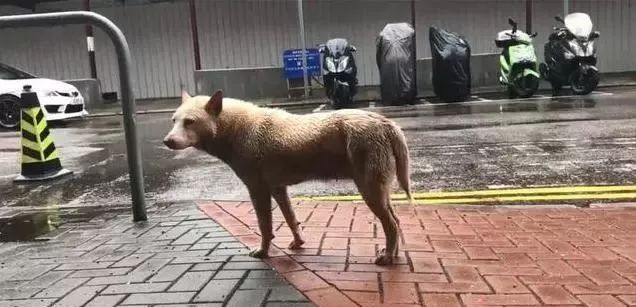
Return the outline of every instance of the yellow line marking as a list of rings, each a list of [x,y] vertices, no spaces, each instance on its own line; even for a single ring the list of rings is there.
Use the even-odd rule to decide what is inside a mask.
[[[478,190],[474,191],[444,192],[434,192],[412,193],[417,203],[433,204],[438,203],[465,203],[519,201],[556,200],[611,199],[636,199],[636,186],[572,186],[570,187],[554,187],[511,189]],[[320,196],[310,197],[304,196],[293,198],[299,200],[347,201],[362,201],[361,195],[334,195],[332,196]],[[406,200],[405,194],[401,193],[391,195],[392,200]]]
[[[577,200],[617,200],[636,199],[636,193],[607,193],[603,194],[582,194],[560,195],[545,195],[523,196],[510,196],[481,198],[466,198],[444,199],[416,199],[415,204],[450,204],[473,203],[485,203],[512,202],[516,201],[520,202],[529,201],[563,201],[568,200],[572,201]]]
[[[591,200],[621,200],[636,199],[636,193],[606,193],[602,194],[584,194],[562,195],[544,195],[522,196],[510,196],[479,198],[458,198],[424,199],[417,199],[413,202],[416,204],[458,204],[481,203],[491,203],[510,202],[517,201],[521,202],[526,201],[538,201]],[[318,201],[359,201],[362,199],[345,199],[334,197],[323,197],[319,198],[294,198],[295,200]],[[404,198],[394,199],[395,201],[404,201]]]

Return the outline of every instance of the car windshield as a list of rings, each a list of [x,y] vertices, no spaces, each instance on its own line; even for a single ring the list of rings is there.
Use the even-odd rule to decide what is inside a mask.
[[[0,64],[0,79],[9,80],[31,79],[35,78],[37,77],[33,75],[15,68],[8,66],[4,64]]]

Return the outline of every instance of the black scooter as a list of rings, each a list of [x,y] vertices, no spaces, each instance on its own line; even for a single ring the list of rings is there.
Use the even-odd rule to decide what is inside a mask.
[[[327,96],[331,100],[334,110],[353,105],[353,98],[357,91],[357,69],[353,55],[356,50],[355,46],[351,45],[347,40],[341,38],[329,39],[325,44],[319,46],[319,52],[323,54],[323,81]]]
[[[551,83],[553,95],[558,95],[560,90],[563,85],[569,84],[576,95],[586,95],[595,90],[600,80],[600,76],[597,66],[597,55],[594,42],[601,35],[596,31],[592,31],[593,25],[589,15],[582,13],[571,13],[564,19],[558,16],[554,18],[564,26],[554,28],[545,47],[545,63],[540,64],[540,71],[543,78]]]

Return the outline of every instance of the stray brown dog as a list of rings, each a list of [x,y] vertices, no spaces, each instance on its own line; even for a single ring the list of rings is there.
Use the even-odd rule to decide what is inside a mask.
[[[204,151],[228,164],[247,187],[255,210],[262,239],[260,248],[250,251],[250,257],[267,257],[270,244],[273,238],[271,197],[276,200],[294,237],[288,248],[299,249],[304,242],[303,236],[287,193],[287,186],[310,180],[353,179],[367,205],[382,224],[386,239],[386,249],[381,252],[375,263],[381,265],[391,264],[398,253],[398,223],[390,203],[390,190],[395,174],[401,187],[411,201],[409,170],[409,159],[408,148],[402,131],[395,123],[378,114],[359,110],[341,110],[333,112],[297,115],[278,109],[261,108],[247,102],[223,97],[223,92],[217,91],[212,97],[204,96],[191,97],[183,90],[182,103],[173,116],[174,126],[164,140],[165,145],[172,149],[183,149],[193,147]]]

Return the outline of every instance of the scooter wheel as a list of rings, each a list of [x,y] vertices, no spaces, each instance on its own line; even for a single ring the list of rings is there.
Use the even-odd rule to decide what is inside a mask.
[[[598,85],[600,78],[599,73],[592,71],[585,74],[578,72],[572,73],[569,79],[572,90],[575,95],[587,95],[594,91]]]
[[[514,81],[514,90],[520,98],[528,98],[534,95],[538,88],[540,79],[532,75],[528,75],[518,79]]]
[[[539,67],[539,71],[541,78],[547,81],[551,81],[549,80],[548,69],[547,64],[543,63],[540,63]]]

